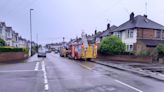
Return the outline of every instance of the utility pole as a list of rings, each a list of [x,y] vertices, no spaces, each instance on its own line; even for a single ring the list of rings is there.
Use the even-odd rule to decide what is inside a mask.
[[[145,7],[145,12],[147,16],[147,2],[146,0]]]
[[[30,9],[30,43],[29,56],[32,56],[32,14],[31,14],[34,9]]]
[[[37,44],[39,44],[38,41],[38,34],[37,32],[36,37]]]
[[[39,48],[38,37],[38,32],[36,36],[37,46],[37,53]]]

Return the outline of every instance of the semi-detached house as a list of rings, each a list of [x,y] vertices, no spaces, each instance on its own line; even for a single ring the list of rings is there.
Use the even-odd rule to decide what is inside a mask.
[[[139,15],[135,16],[133,12],[132,14],[131,12],[129,20],[121,25],[110,33],[117,36],[126,44],[127,48],[127,51],[134,51],[140,53],[138,52],[144,51],[148,51],[152,50],[159,44],[164,44],[164,26],[153,21],[149,19],[147,15],[142,15],[144,16]]]
[[[5,42],[6,40],[6,26],[5,22],[0,22],[0,38],[4,40]]]
[[[7,46],[13,46],[12,38],[12,34],[13,32],[12,27],[6,27],[6,41],[5,39]]]
[[[12,46],[14,47],[18,47],[18,33],[17,33],[14,31],[12,31]]]

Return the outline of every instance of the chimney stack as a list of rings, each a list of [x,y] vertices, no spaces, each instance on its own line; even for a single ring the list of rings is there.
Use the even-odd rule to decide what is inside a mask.
[[[143,16],[146,18],[149,16],[145,15]]]
[[[111,29],[110,28],[110,24],[108,22],[107,26],[107,30]]]
[[[95,30],[95,36],[97,34],[97,30]]]
[[[133,21],[134,19],[134,13],[133,11],[130,15],[130,20]]]

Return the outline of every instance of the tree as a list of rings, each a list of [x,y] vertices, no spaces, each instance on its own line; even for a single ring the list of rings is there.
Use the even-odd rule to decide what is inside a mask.
[[[109,55],[110,54],[111,55],[120,54],[124,52],[125,52],[126,46],[121,40],[122,39],[117,38],[119,37],[113,36],[106,36],[108,37],[104,37],[101,42],[100,45],[99,51],[101,54],[105,54]]]
[[[0,46],[5,46],[5,44],[6,44],[4,40],[0,38]]]

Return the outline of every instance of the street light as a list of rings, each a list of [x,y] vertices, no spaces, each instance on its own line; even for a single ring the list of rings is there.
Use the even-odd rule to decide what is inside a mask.
[[[30,41],[31,39],[30,43],[29,56],[32,56],[32,16],[31,12],[35,9],[30,9]]]

